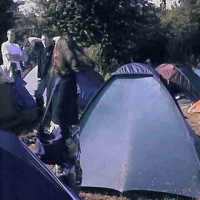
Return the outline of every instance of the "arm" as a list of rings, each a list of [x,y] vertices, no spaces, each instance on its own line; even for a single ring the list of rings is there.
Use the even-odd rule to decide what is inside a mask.
[[[33,48],[32,49],[34,52],[37,58],[38,58],[39,54],[41,53],[41,49],[43,48],[42,40],[39,38],[33,37],[29,37],[28,40],[30,44]]]
[[[7,53],[6,56],[9,62],[10,61],[18,61],[21,62],[19,61],[25,62],[27,59],[27,54],[25,54],[25,53],[21,51],[21,50],[20,48],[20,52],[16,54],[13,54]]]
[[[2,44],[1,50],[2,54],[2,56],[6,57],[8,61],[24,61],[26,58],[25,57],[22,53],[21,49],[18,44],[17,46],[15,43],[15,52],[17,53],[12,54],[14,53],[10,53],[9,49],[7,44]]]
[[[11,54],[7,53],[6,56],[9,62],[10,61],[23,61],[23,56],[18,54]]]
[[[36,41],[37,42],[41,42],[43,41],[39,38],[35,37],[29,37],[28,40],[31,45],[31,46],[35,46]]]

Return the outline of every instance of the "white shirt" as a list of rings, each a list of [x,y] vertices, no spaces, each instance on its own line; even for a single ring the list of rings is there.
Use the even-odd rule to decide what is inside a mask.
[[[16,63],[17,69],[18,70],[22,71],[20,70],[22,70],[20,64],[20,62],[18,61],[9,61],[7,57],[6,58],[6,54],[17,54],[21,56],[22,54],[21,48],[20,48],[18,44],[8,42],[7,40],[6,42],[2,43],[1,48],[1,50],[3,61],[4,68],[5,67],[9,70],[11,62],[12,62]]]

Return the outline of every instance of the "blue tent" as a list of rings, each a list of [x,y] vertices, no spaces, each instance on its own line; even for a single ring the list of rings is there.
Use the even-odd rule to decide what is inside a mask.
[[[157,71],[152,67],[148,65],[141,63],[130,63],[122,66],[113,73],[114,74],[150,74],[154,76],[156,78],[160,79],[161,77]]]
[[[65,187],[50,170],[46,168],[46,167],[37,157],[32,154],[29,150],[18,138],[14,133],[0,130],[0,167],[0,190],[1,200],[42,200],[46,199],[51,200],[76,200],[81,199],[74,193],[68,188]]]
[[[104,82],[104,80],[102,76],[97,72],[93,70],[89,70],[89,71],[82,72],[78,72],[77,74],[77,78],[79,97],[79,101],[78,101],[80,109],[84,109],[95,94]]]
[[[200,181],[199,174],[200,164],[197,152],[199,144],[193,130],[189,127],[187,123],[176,106],[173,99],[162,83],[152,74],[127,74],[114,74],[97,93],[85,110],[81,118],[80,125],[82,130],[80,139],[82,150],[81,160],[83,171],[83,181],[82,185],[83,189],[103,190],[113,190],[122,193],[127,196],[139,191],[152,192],[160,192],[188,197],[200,197]]]
[[[77,80],[79,97],[78,102],[80,109],[84,109],[88,103],[94,95],[104,82],[104,80],[102,76],[97,72],[94,70],[87,70],[89,71],[79,72],[77,74]],[[37,67],[36,65],[24,78],[25,82],[27,82],[27,83],[26,87],[30,94],[34,95],[34,91],[36,90],[37,86]]]

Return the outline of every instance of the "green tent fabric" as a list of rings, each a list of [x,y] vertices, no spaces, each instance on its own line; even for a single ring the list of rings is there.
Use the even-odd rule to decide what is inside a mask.
[[[200,183],[199,174],[200,164],[197,152],[198,146],[193,130],[188,127],[187,122],[181,114],[170,94],[161,82],[152,75],[136,74],[117,74],[110,78],[92,100],[82,115],[80,123],[81,129],[81,134],[80,138],[82,154],[81,155],[81,162],[83,170],[83,181],[82,186],[84,190],[89,188],[109,190],[110,189],[120,192],[126,195],[139,191],[154,192],[163,192],[190,197],[200,197]]]
[[[14,127],[21,125],[26,125],[30,123],[32,123],[38,120],[38,111],[37,107],[30,109],[22,110],[18,111],[15,106],[14,103],[12,94],[13,87],[13,83],[2,83],[4,84],[0,84],[0,92],[1,96],[0,101],[0,128],[3,129],[11,129]]]
[[[9,120],[12,120],[17,117],[17,110],[16,110],[13,102],[12,91],[13,84],[9,84],[4,83],[6,84],[0,84],[0,92],[1,96],[0,101],[0,108],[1,112],[0,117],[0,121],[1,123],[5,122]]]

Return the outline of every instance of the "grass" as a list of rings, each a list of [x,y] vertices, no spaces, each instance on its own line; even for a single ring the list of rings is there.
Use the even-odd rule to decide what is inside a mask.
[[[84,200],[127,200],[127,198],[125,197],[120,197],[107,195],[97,194],[99,193],[94,194],[90,193],[81,192],[80,195],[83,199]]]
[[[116,196],[104,195],[97,193],[96,194],[90,193],[81,192],[80,195],[80,197],[84,200],[131,200],[129,199],[134,200],[149,200],[151,199],[156,200],[154,199],[159,200],[161,199],[166,200],[182,200],[182,198],[170,198],[166,197],[160,198],[153,198],[155,197],[149,198],[144,196],[142,197],[127,198],[122,196],[118,197]]]
[[[200,113],[188,113],[186,108],[184,109],[182,109],[182,110],[184,114],[186,118],[187,116],[187,120],[190,125],[191,126],[194,131],[195,129],[195,133],[200,136]]]

